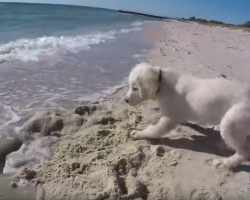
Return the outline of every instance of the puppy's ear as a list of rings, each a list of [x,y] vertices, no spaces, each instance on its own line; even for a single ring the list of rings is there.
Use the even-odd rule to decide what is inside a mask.
[[[155,96],[159,86],[159,81],[158,77],[159,77],[156,69],[152,68],[148,70],[141,76],[140,77],[138,81],[139,87],[139,89],[140,95],[142,99],[154,99]]]
[[[148,94],[147,93],[147,89],[146,89],[144,84],[142,80],[139,80],[138,84],[139,82],[139,89],[140,97],[143,99],[147,99]]]

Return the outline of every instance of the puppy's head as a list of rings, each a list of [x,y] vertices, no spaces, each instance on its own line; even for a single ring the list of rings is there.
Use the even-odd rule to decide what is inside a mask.
[[[134,67],[130,73],[129,78],[129,89],[124,99],[129,105],[134,106],[146,100],[150,99],[154,99],[158,91],[160,82],[159,81],[159,69],[155,68],[149,64],[147,63],[140,63]]]

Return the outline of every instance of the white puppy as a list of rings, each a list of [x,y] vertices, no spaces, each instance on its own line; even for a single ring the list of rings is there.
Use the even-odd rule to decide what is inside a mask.
[[[129,76],[129,90],[124,99],[129,105],[134,106],[146,100],[150,99],[158,101],[162,116],[157,124],[148,126],[145,130],[133,133],[132,137],[135,139],[154,139],[163,137],[173,129],[181,122],[193,121],[212,124],[220,124],[220,132],[222,137],[227,145],[237,151],[234,155],[228,158],[215,160],[211,163],[217,167],[224,167],[230,169],[237,167],[250,158],[250,99],[250,88],[244,87],[238,83],[220,78],[201,78],[189,75],[186,75],[166,69],[161,69],[146,63],[142,63],[135,66],[132,70]]]

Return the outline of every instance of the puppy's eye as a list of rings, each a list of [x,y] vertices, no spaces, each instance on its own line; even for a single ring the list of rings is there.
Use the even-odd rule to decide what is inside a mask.
[[[137,91],[139,89],[134,87],[133,88],[132,87],[133,91]]]

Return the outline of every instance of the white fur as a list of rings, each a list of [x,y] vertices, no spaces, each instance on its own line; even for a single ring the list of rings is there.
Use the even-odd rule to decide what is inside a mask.
[[[238,83],[221,78],[201,78],[194,76],[181,74],[167,69],[162,69],[162,79],[159,83],[159,68],[153,67],[149,64],[145,63],[137,64],[132,70],[129,76],[129,89],[125,97],[125,101],[131,105],[134,106],[146,100],[153,99],[158,101],[162,116],[157,124],[153,125],[149,125],[146,129],[133,133],[132,137],[135,139],[150,139],[163,137],[176,127],[180,122],[194,121],[202,123],[216,124],[220,124],[220,129],[221,135],[227,145],[236,151],[234,155],[228,158],[213,161],[213,164],[217,167],[235,168],[250,158],[250,141],[249,137],[250,123],[250,88],[244,86]],[[160,88],[159,92],[157,93],[158,88]]]

